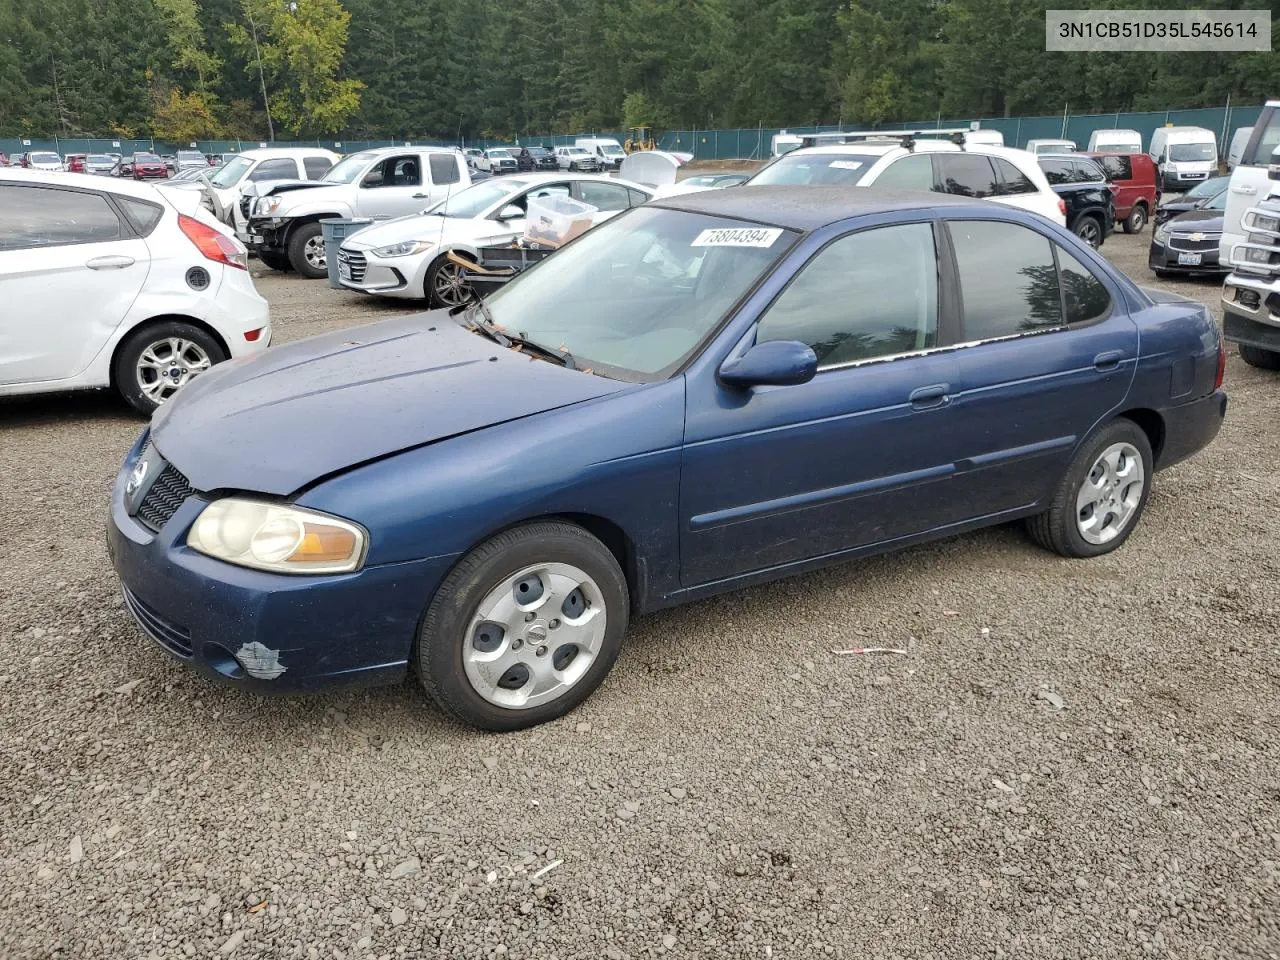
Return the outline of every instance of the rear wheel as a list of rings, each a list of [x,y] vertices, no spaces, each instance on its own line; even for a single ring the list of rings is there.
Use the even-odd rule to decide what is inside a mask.
[[[131,334],[122,344],[116,355],[113,370],[116,388],[128,403],[140,412],[149,415],[191,380],[227,358],[227,354],[215,338],[199,327],[178,320],[149,325]]]
[[[1101,245],[1103,236],[1101,223],[1094,217],[1087,214],[1078,218],[1073,228],[1074,233],[1090,246],[1096,249]]]
[[[1271,370],[1280,370],[1280,353],[1244,344],[1238,344],[1238,352],[1242,359],[1249,365],[1260,369]]]
[[[1138,204],[1133,207],[1129,216],[1125,221],[1123,225],[1124,232],[1130,234],[1140,233],[1144,228],[1147,222],[1147,212],[1145,206]]]
[[[1145,432],[1132,421],[1119,419],[1098,430],[1080,449],[1054,493],[1047,510],[1027,520],[1028,532],[1044,548],[1072,558],[1088,558],[1108,553],[1123,544],[1137,524],[1147,501],[1153,469],[1151,446]]]
[[[288,260],[296,272],[309,279],[319,279],[327,277],[327,266],[322,227],[317,221],[300,225],[293,230],[288,241]]]
[[[616,558],[598,539],[576,525],[555,521],[530,523],[499,534],[470,552],[445,579],[430,604],[419,634],[416,661],[422,686],[444,709],[465,722],[488,730],[505,731],[533,726],[561,716],[581,703],[599,686],[616,660],[628,622],[630,593]]]

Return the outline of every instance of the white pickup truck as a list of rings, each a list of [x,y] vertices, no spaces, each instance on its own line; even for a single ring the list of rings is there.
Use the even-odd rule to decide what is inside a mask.
[[[1280,100],[1267,101],[1230,177],[1219,255],[1220,263],[1233,269],[1223,286],[1224,337],[1238,344],[1240,355],[1248,364],[1265,369],[1280,370]]]
[[[414,214],[469,186],[473,180],[462,152],[448,147],[389,147],[363,151],[343,158],[318,181],[293,181],[264,184],[262,190],[249,198],[248,245],[267,266],[281,271],[290,267],[306,278],[322,278],[328,273],[320,220],[328,218],[365,218],[381,220]]]

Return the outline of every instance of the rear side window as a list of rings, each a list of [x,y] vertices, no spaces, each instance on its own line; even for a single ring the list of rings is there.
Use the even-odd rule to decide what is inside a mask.
[[[1027,175],[1014,164],[1002,158],[992,156],[990,159],[999,177],[998,195],[1003,196],[1021,195],[1038,192],[1036,186]]]
[[[973,198],[987,198],[997,194],[997,183],[994,170],[989,159],[983,155],[962,153],[938,155],[936,159],[939,170],[939,179],[943,187],[943,192],[955,195]]]
[[[926,154],[914,154],[896,160],[878,174],[872,186],[880,188],[893,188],[932,191],[936,189],[932,158]]]
[[[310,156],[303,159],[303,163],[306,179],[311,180],[320,180],[333,164],[327,157]]]
[[[607,212],[626,210],[630,205],[627,188],[617,185],[584,180],[579,182],[579,187],[582,201],[595,207],[600,211]]]
[[[1066,323],[1070,325],[1087,324],[1100,319],[1110,311],[1111,297],[1105,286],[1093,273],[1062,247],[1055,245],[1059,268],[1061,286]]]
[[[1114,181],[1128,181],[1133,179],[1132,163],[1129,156],[1106,156],[1101,158],[1100,162],[1107,175]]]
[[[1065,320],[1057,269],[1051,243],[1043,235],[1017,224],[989,221],[953,221],[948,224],[957,262],[963,310],[963,341],[975,341],[1029,333],[1062,326]]]
[[[1050,185],[1055,186],[1070,183],[1074,175],[1071,162],[1063,160],[1040,160],[1040,165]]]
[[[146,236],[150,234],[163,217],[163,208],[158,204],[135,198],[116,196],[117,201],[139,235]]]
[[[769,307],[758,326],[757,341],[798,340],[812,347],[822,368],[931,348],[937,344],[937,258],[931,224],[906,224],[867,230],[839,238],[817,253]]]
[[[430,176],[433,184],[444,185],[459,182],[460,178],[457,162],[452,154],[429,154],[429,161]]]
[[[4,185],[0,189],[0,208],[6,212],[0,220],[0,250],[25,249],[120,240],[124,227],[110,204],[100,195],[52,188]]]
[[[634,207],[643,204],[649,200],[649,196],[641,191],[632,188],[628,188],[628,194],[630,205]]]

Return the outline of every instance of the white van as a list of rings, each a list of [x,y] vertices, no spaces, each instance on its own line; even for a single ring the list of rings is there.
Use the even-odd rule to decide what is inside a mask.
[[[1233,171],[1240,162],[1253,131],[1254,127],[1243,127],[1235,130],[1230,141],[1227,160],[1228,172]]]
[[[1138,154],[1143,152],[1142,136],[1136,129],[1100,129],[1092,131],[1088,144],[1088,151],[1125,154]]]
[[[1026,150],[1034,155],[1073,153],[1077,151],[1077,145],[1074,141],[1065,139],[1032,139],[1027,142]]]
[[[1216,135],[1206,128],[1170,126],[1156,129],[1152,135],[1149,153],[1158,170],[1158,184],[1161,189],[1175,192],[1184,191],[1207,179],[1217,172],[1218,155]]]
[[[616,169],[626,157],[624,150],[615,138],[577,138],[574,145],[585,149],[596,157],[602,170]]]
[[[776,157],[799,148],[804,145],[801,136],[790,134],[784,129],[771,137],[771,156]]]
[[[1004,146],[1004,138],[1002,133],[997,130],[988,130],[979,129],[968,131],[964,136],[966,144],[981,144],[995,146]]]

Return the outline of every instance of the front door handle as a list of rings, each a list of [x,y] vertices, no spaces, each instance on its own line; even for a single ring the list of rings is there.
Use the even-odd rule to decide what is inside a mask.
[[[120,255],[109,255],[91,259],[84,264],[90,269],[96,270],[113,269],[121,269],[129,267],[135,263],[134,258]]]
[[[1256,195],[1257,189],[1255,186],[1247,184],[1243,184],[1235,186],[1231,186],[1231,192],[1243,195]]]
[[[425,199],[429,198],[429,194],[420,192],[419,192],[412,195],[411,199]]]
[[[949,402],[949,384],[936,384],[917,388],[910,393],[909,398],[912,408],[919,410],[924,410],[936,408],[944,405]]]
[[[1097,370],[1102,371],[1114,370],[1124,358],[1124,352],[1119,350],[1113,350],[1100,353],[1094,358],[1094,365]]]

